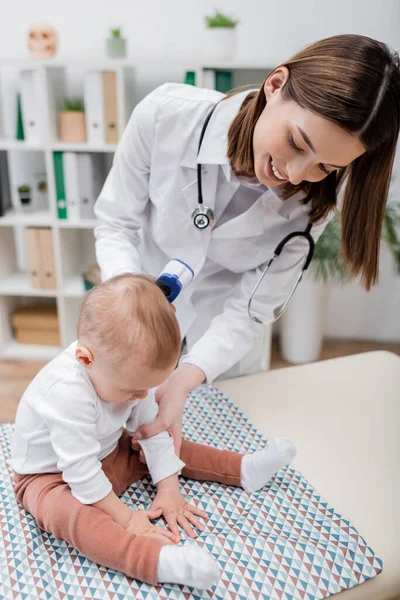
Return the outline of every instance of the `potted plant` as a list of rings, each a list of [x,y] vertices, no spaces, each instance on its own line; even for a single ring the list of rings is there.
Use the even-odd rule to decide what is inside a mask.
[[[235,54],[236,38],[236,27],[239,22],[229,17],[218,11],[216,11],[215,15],[205,16],[206,32],[207,37],[205,47],[208,58],[212,60],[232,60]]]
[[[86,142],[86,126],[83,100],[79,98],[65,98],[60,106],[59,117],[59,136],[61,141],[66,142]]]
[[[27,205],[31,203],[31,199],[32,199],[31,195],[32,189],[28,184],[25,184],[21,185],[17,188],[20,199],[22,205]]]
[[[40,180],[37,185],[37,187],[38,191],[42,193],[46,193],[48,189],[47,186],[47,181],[43,180]]]
[[[46,210],[48,206],[48,187],[47,182],[45,178],[45,175],[41,174],[35,174],[35,180],[36,178],[35,184],[36,192],[34,192],[34,200],[35,210]]]
[[[119,27],[110,30],[110,37],[106,41],[106,53],[109,58],[124,58],[126,55],[126,39],[121,36],[121,28]]]
[[[330,281],[345,282],[349,277],[344,263],[340,255],[341,230],[339,221],[335,216],[327,226],[316,244],[313,260],[304,278],[280,321],[280,344],[282,357],[289,362],[297,364],[315,361],[319,358],[322,347],[325,309],[328,289],[326,284]],[[397,269],[400,275],[400,205],[395,203],[389,203],[386,208],[382,231],[382,239],[387,245],[394,259]]]

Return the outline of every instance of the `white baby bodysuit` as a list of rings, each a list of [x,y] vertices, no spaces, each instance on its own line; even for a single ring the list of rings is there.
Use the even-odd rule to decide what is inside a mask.
[[[75,358],[76,341],[44,367],[30,384],[19,403],[12,443],[10,465],[19,474],[61,472],[65,481],[70,487],[73,495],[83,504],[91,504],[104,498],[112,490],[112,485],[102,470],[101,461],[112,452],[117,445],[125,424],[129,434],[133,435],[140,426],[154,420],[159,409],[152,392],[144,399],[115,404],[103,401],[97,394],[85,370]],[[172,439],[166,431],[140,442],[154,484],[181,470],[185,465],[175,454]]]

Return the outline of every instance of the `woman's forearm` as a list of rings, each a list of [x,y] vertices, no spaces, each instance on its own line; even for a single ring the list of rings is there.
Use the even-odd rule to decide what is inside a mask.
[[[176,389],[178,389],[187,394],[192,390],[205,381],[206,377],[204,372],[200,368],[195,365],[188,363],[183,363],[176,369],[170,377],[170,379]]]

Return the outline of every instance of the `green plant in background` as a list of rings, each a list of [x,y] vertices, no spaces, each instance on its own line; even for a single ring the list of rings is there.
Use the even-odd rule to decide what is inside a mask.
[[[316,281],[320,281],[327,282],[328,280],[339,281],[344,281],[348,278],[348,274],[340,252],[341,227],[338,218],[334,217],[326,227],[323,233],[316,244],[313,260],[311,266],[312,272]],[[399,273],[400,273],[400,205],[396,203],[392,202],[386,208],[382,231],[382,240],[384,240],[393,256]]]
[[[18,192],[21,193],[27,193],[31,192],[31,187],[29,185],[25,184],[18,186]]]
[[[47,181],[45,180],[40,180],[37,185],[38,192],[39,191],[43,193],[43,192],[47,192],[48,188],[47,187]]]
[[[387,204],[383,226],[383,238],[387,244],[392,254],[395,261],[398,273],[400,274],[400,205],[396,203]]]
[[[121,39],[121,27],[119,27],[110,30],[111,34],[111,37],[114,39]]]
[[[32,187],[27,184],[23,184],[19,186],[18,186],[17,190],[20,198],[21,204],[25,206],[26,205],[30,204],[31,200],[31,195]]]
[[[218,11],[216,11],[215,15],[211,16],[206,16],[205,18],[206,26],[209,28],[235,28],[239,22],[229,17]]]
[[[311,266],[312,272],[316,281],[322,281],[326,282],[330,279],[343,282],[346,278],[346,271],[344,263],[340,255],[340,245],[341,229],[339,221],[335,216],[328,224],[315,246],[314,254]]]
[[[63,99],[59,106],[60,111],[63,112],[84,112],[84,103],[82,99],[78,98],[66,98],[64,99]]]

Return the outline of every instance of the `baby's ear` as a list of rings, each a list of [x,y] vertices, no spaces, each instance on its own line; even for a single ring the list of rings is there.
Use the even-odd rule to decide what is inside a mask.
[[[78,344],[78,345],[75,351],[75,356],[76,358],[80,363],[83,367],[88,368],[92,364],[94,359],[93,358],[92,352],[86,347]]]

